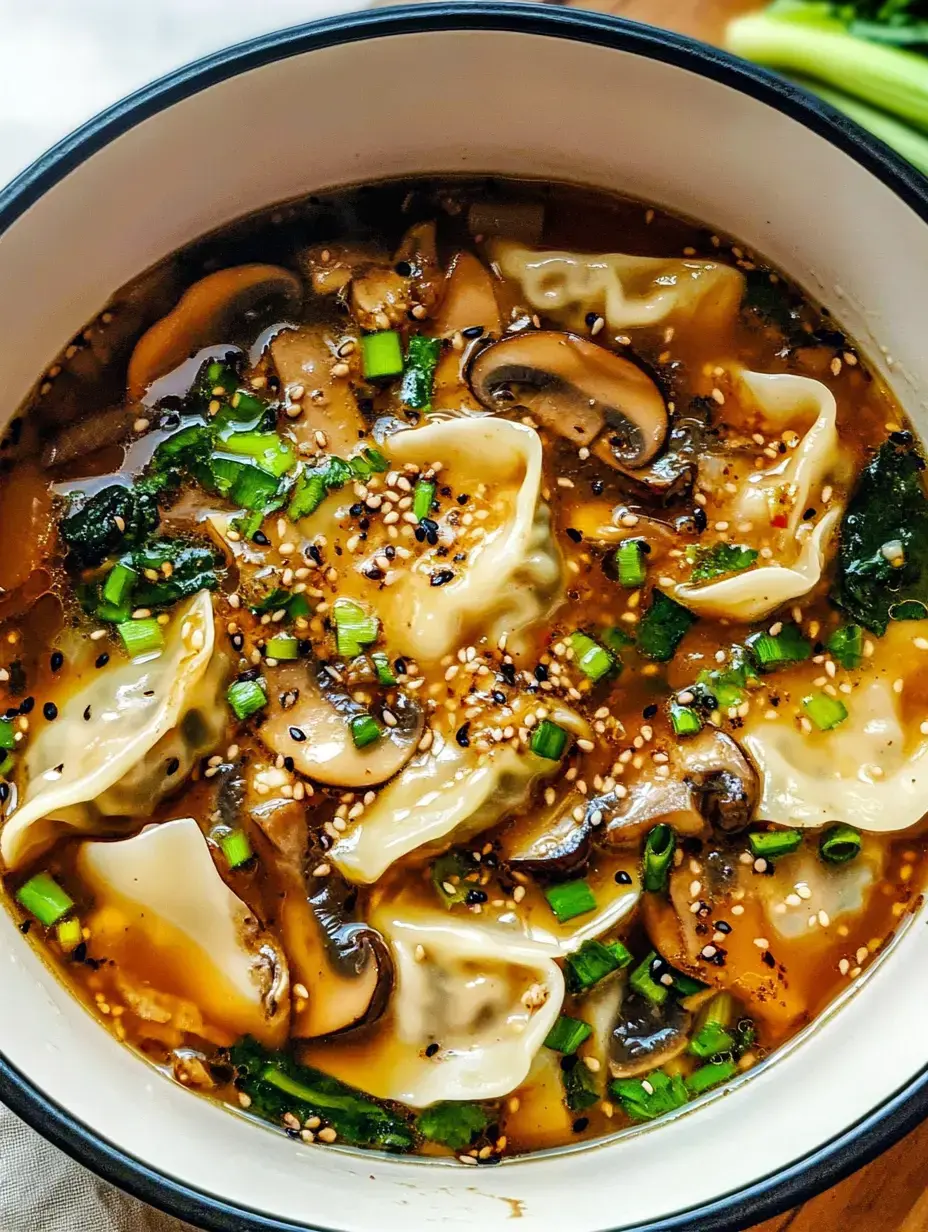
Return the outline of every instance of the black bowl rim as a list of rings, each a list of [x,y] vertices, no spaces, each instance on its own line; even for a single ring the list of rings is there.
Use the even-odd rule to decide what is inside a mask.
[[[733,88],[793,118],[847,154],[873,174],[928,224],[928,180],[882,143],[822,101],[781,78],[693,39],[598,13],[548,7],[539,4],[470,0],[440,0],[432,3],[350,13],[262,35],[185,65],[113,105],[64,138],[0,191],[0,236],[47,191],[100,149],[151,116],[219,82],[274,61],[336,45],[374,38],[449,30],[504,31],[593,43],[655,59],[696,73]],[[928,1117],[928,1066],[863,1118],[785,1169],[712,1201],[636,1227],[622,1226],[612,1232],[735,1232],[800,1204],[872,1160]],[[130,1194],[179,1219],[212,1232],[340,1232],[306,1224],[294,1224],[228,1202],[157,1171],[84,1125],[48,1096],[0,1052],[0,1099],[19,1117],[79,1163]]]

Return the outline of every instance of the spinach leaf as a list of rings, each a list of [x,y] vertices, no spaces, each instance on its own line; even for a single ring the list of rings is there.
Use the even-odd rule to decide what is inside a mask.
[[[108,557],[126,546],[138,543],[157,527],[159,520],[157,502],[152,494],[138,491],[129,486],[111,485],[86,498],[60,522],[59,533],[68,550],[68,563],[78,570],[100,565]]]
[[[759,551],[743,546],[720,542],[708,547],[697,546],[687,549],[687,559],[692,565],[691,581],[702,582],[750,568],[758,558]]]
[[[417,1118],[416,1127],[423,1136],[434,1142],[445,1145],[457,1151],[469,1147],[476,1138],[485,1131],[490,1122],[490,1116],[477,1104],[454,1101],[442,1101],[423,1110]]]
[[[680,642],[696,619],[692,613],[659,590],[654,590],[651,604],[638,625],[637,644],[640,653],[646,657],[659,662],[671,660]]]

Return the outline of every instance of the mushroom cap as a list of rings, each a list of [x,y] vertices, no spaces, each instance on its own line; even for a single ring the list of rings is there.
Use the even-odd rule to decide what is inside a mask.
[[[610,465],[620,469],[635,469],[647,465],[664,445],[668,430],[668,415],[663,396],[651,378],[634,363],[578,335],[563,331],[525,331],[505,338],[481,351],[470,366],[469,379],[474,395],[484,405],[494,410],[500,409],[500,394],[521,386],[517,396],[545,426],[577,446],[587,446]]]
[[[281,665],[275,674],[275,687],[268,715],[259,732],[262,742],[275,753],[292,758],[296,770],[307,777],[328,785],[357,788],[376,786],[393,777],[412,757],[421,736],[424,722],[421,709],[401,692],[389,708],[397,721],[395,726],[382,725],[383,734],[379,740],[362,749],[356,748],[349,724],[352,718],[368,712],[366,708],[353,700],[349,693],[335,684],[321,664],[304,662]]]
[[[692,1016],[674,997],[668,997],[663,1005],[658,1006],[632,991],[626,995],[609,1042],[609,1065],[613,1078],[629,1078],[655,1069],[677,1056],[686,1048]]]
[[[303,289],[299,278],[290,271],[278,266],[256,263],[232,267],[214,272],[196,282],[185,292],[172,311],[149,328],[136,344],[128,365],[128,389],[130,398],[140,401],[152,382],[168,373],[203,347],[227,339],[238,321],[252,317],[264,317],[271,311],[296,311],[302,303]]]
[[[586,799],[576,791],[540,813],[517,818],[501,837],[503,856],[514,870],[550,881],[557,881],[580,875],[589,862],[593,850],[592,833]],[[578,822],[573,814],[577,806],[584,808],[584,819]]]

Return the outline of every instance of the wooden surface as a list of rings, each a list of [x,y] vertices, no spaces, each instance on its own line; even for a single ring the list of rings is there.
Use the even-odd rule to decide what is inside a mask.
[[[928,1232],[928,1122],[887,1153],[838,1186],[795,1209],[754,1229],[758,1232]],[[581,5],[659,26],[665,26],[710,42],[721,43],[725,22],[734,16],[763,6],[756,0],[583,0]]]

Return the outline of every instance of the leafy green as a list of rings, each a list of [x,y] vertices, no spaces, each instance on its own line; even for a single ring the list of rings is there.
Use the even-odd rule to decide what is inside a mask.
[[[580,1112],[589,1108],[601,1099],[601,1093],[597,1079],[579,1057],[575,1055],[562,1058],[561,1070],[567,1108],[573,1112]]]
[[[638,625],[637,644],[640,653],[646,657],[659,662],[665,662],[672,659],[680,642],[696,619],[692,613],[659,590],[655,590],[649,607]]]
[[[147,569],[161,572],[162,564],[169,563],[173,566],[170,577],[162,577],[154,582],[142,576],[131,592],[132,606],[153,608],[175,603],[204,589],[213,590],[218,587],[221,563],[215,551],[206,545],[179,539],[161,538],[153,540],[120,561],[141,572]]]
[[[423,1110],[416,1119],[416,1127],[423,1136],[431,1141],[447,1146],[456,1151],[471,1146],[475,1139],[486,1130],[491,1118],[483,1108],[476,1104],[456,1101],[441,1101]]]
[[[352,470],[348,463],[336,456],[330,456],[315,466],[303,469],[297,479],[292,498],[287,513],[291,521],[296,521],[315,512],[329,493],[343,487],[352,477]]]
[[[688,1102],[689,1096],[683,1077],[677,1074],[672,1078],[662,1070],[655,1070],[641,1078],[618,1079],[611,1084],[610,1093],[618,1100],[626,1114],[632,1119],[638,1121],[649,1121],[681,1107]]]
[[[696,546],[687,549],[687,559],[692,565],[691,581],[700,582],[748,569],[755,563],[759,554],[757,550],[742,546],[720,542],[708,547]]]
[[[748,681],[757,679],[757,673],[743,646],[737,645],[731,647],[728,664],[722,668],[701,670],[695,683],[689,690],[694,694],[694,707],[702,713],[718,708],[725,709],[743,702]]]
[[[81,500],[75,509],[62,519],[59,525],[59,533],[67,547],[69,563],[77,569],[94,568],[125,547],[139,543],[157,527],[159,520],[157,502],[151,493],[120,485],[111,485]]]
[[[349,1144],[402,1151],[409,1151],[415,1144],[415,1135],[405,1116],[348,1085],[314,1068],[298,1065],[287,1053],[266,1051],[253,1037],[244,1037],[230,1049],[230,1059],[238,1072],[237,1086],[251,1098],[251,1110],[266,1119],[278,1124],[288,1112],[302,1123],[314,1116],[320,1116],[334,1129],[341,1140]]]
[[[408,347],[401,386],[400,395],[405,405],[412,408],[427,411],[431,408],[434,374],[440,355],[441,343],[439,339],[414,335],[409,338]]]
[[[856,621],[878,635],[884,634],[890,620],[920,619],[928,615],[928,503],[920,476],[926,464],[914,446],[885,442],[861,474],[841,524],[837,574],[830,597]]]
[[[465,879],[474,872],[475,865],[465,853],[452,849],[437,857],[431,867],[431,877],[433,886],[437,894],[446,907],[450,908],[466,901],[467,893],[476,887],[476,882],[470,882]],[[451,893],[446,889],[445,885],[453,887]]]

